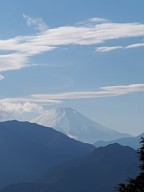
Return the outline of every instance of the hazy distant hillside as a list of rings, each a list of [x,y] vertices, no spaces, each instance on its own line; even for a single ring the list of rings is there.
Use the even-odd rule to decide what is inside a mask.
[[[129,146],[135,149],[138,149],[139,147],[139,142],[142,136],[143,137],[144,137],[144,133],[142,134],[138,135],[140,136],[134,137],[129,137],[121,138],[116,140],[108,141],[98,141],[94,143],[94,146],[98,147],[103,146],[104,146],[114,143],[118,143],[124,146]]]
[[[117,144],[113,144],[106,147],[101,147],[97,149],[91,153],[82,158],[70,161],[54,168],[49,171],[39,178],[39,180],[35,183],[16,184],[16,185],[9,186],[2,190],[0,192],[42,192],[49,192],[47,191],[54,192],[110,192],[114,191],[114,188],[118,183],[123,182],[129,178],[129,177],[133,177],[137,175],[139,171],[138,166],[139,163],[137,158],[137,154],[135,150],[131,148],[121,146]]]
[[[53,166],[63,162],[77,157],[82,156],[94,150],[94,147],[88,144],[84,144],[74,140],[61,133],[56,131],[51,128],[49,128],[27,122],[10,121],[6,122],[1,122],[0,125],[0,187],[14,182],[18,182],[23,181],[43,172],[49,168]]]
[[[47,111],[47,112],[36,118],[31,121],[45,126],[52,127],[57,130],[71,137],[81,141],[84,142],[93,143],[98,140],[111,140],[124,137],[128,137],[129,136],[128,134],[120,133],[118,132],[103,126],[91,120],[85,116],[75,110],[71,108],[54,108],[52,109]]]

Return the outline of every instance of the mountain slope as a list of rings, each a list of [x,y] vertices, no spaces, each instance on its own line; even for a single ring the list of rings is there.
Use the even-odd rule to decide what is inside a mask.
[[[125,137],[129,135],[117,132],[111,129],[105,127],[91,120],[85,116],[81,114],[75,110],[71,108],[54,108],[50,110],[38,117],[33,119],[31,122],[50,127],[52,127],[57,130],[71,137],[81,141],[84,142],[93,143],[97,140],[110,140]]]
[[[128,146],[134,148],[134,149],[138,149],[139,147],[139,142],[142,136],[143,137],[144,137],[144,133],[136,137],[127,137],[114,140],[110,141],[98,141],[94,143],[94,146],[98,147],[102,146],[106,146],[110,144],[116,143],[120,144],[124,146]]]
[[[80,158],[58,167],[58,168],[47,174],[42,180],[46,182],[46,180],[50,182],[55,186],[60,187],[57,189],[63,189],[63,191],[78,192],[85,192],[89,191],[94,192],[96,191],[101,192],[105,192],[105,191],[109,192],[113,191],[115,185],[126,180],[130,177],[136,176],[138,172],[138,162],[137,155],[136,151],[129,147],[124,147],[117,144],[113,144],[106,147],[102,147],[97,149],[83,158]]]
[[[139,173],[137,154],[135,150],[129,147],[124,147],[117,144],[113,144],[106,147],[101,147],[97,149],[91,153],[82,158],[79,158],[60,165],[52,169],[46,173],[42,176],[40,178],[37,183],[25,184],[18,184],[7,187],[0,191],[1,192],[19,192],[19,191],[23,192],[24,187],[26,192],[32,192],[32,189],[35,189],[34,192],[38,192],[40,191],[45,192],[50,191],[55,192],[59,191],[60,192],[89,192],[87,191],[94,192],[110,192],[115,191],[114,188],[118,183],[124,182],[130,177],[134,177]],[[39,182],[39,188],[36,188],[38,185]]]
[[[10,121],[6,122],[0,122],[0,157],[1,155],[0,162],[0,187],[14,182],[20,182],[25,181],[37,174],[39,174],[44,171],[51,167],[61,163],[67,160],[73,159],[84,155],[94,150],[94,147],[88,144],[84,144],[72,139],[61,133],[56,131],[51,128],[47,128],[39,125],[26,122]]]

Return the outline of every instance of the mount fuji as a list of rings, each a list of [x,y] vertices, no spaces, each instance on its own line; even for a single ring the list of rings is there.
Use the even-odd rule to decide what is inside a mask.
[[[53,108],[49,110],[43,114],[31,120],[32,123],[36,123],[47,127],[51,127],[58,131],[63,133],[74,139],[87,143],[93,143],[99,140],[103,140],[107,141],[116,139],[131,136],[125,133],[122,133],[115,131],[100,124],[91,120],[74,109],[70,108],[64,108],[60,107],[62,108]]]

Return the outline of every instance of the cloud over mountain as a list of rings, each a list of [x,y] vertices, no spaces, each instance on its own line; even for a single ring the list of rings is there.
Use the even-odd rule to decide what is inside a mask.
[[[127,85],[109,86],[104,87],[100,87],[98,90],[94,91],[90,91],[72,92],[59,93],[51,94],[33,94],[27,97],[12,98],[8,98],[0,99],[0,111],[6,113],[8,113],[9,116],[11,112],[17,113],[30,112],[35,112],[40,113],[44,112],[43,105],[58,104],[62,103],[65,100],[87,99],[98,98],[107,97],[111,97],[120,96],[132,93],[143,92],[144,92],[144,84],[131,84]]]

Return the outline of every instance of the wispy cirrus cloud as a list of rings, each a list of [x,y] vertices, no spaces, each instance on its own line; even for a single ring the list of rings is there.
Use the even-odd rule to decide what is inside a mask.
[[[24,97],[12,98],[8,98],[0,99],[0,103],[2,104],[7,103],[34,103],[42,105],[48,104],[46,105],[57,104],[61,103],[61,101],[54,99],[38,99],[30,95],[29,97]]]
[[[41,100],[46,99],[56,99],[60,100],[79,99],[86,99],[95,98],[106,97],[110,97],[124,95],[131,93],[138,92],[144,92],[144,84],[129,84],[131,85],[117,86],[112,86],[102,87],[98,90],[94,91],[90,91],[76,92],[69,92],[57,94],[36,94],[31,96],[34,98],[36,98]]]
[[[135,48],[144,47],[144,43],[135,43],[137,44],[132,44],[125,47],[127,49]]]
[[[105,18],[93,17],[95,18],[91,18],[87,20],[87,22],[100,23],[110,22],[110,20]]]
[[[89,27],[94,25],[95,24],[106,23],[110,22],[110,20],[105,18],[95,17],[82,21],[76,23],[77,26],[85,25],[83,26],[89,26]]]
[[[64,26],[53,28],[47,28],[44,22],[40,19],[34,18],[24,15],[28,25],[36,25],[40,32],[33,35],[25,36],[18,36],[10,39],[0,40],[0,50],[2,53],[0,57],[0,71],[18,70],[25,67],[31,66],[32,64],[29,60],[36,55],[42,54],[46,52],[52,51],[62,46],[79,45],[81,46],[101,44],[111,40],[126,38],[140,37],[144,37],[144,23],[114,23],[104,18],[92,18],[87,20],[87,24],[79,25]],[[97,51],[106,52],[121,48],[120,46],[114,47],[102,47],[97,49]],[[132,48],[144,45],[136,44]],[[89,23],[91,25],[86,25]],[[6,52],[6,54],[3,53]],[[131,47],[126,47],[129,48]]]
[[[35,26],[35,27],[38,31],[43,32],[47,30],[48,28],[47,24],[44,22],[42,18],[37,18],[31,17],[27,15],[23,14],[23,18],[25,19],[28,26]]]
[[[96,52],[109,52],[119,49],[130,49],[144,47],[144,43],[135,43],[137,44],[133,44],[125,46],[112,46],[98,47],[96,48]]]
[[[144,84],[129,84],[129,85],[109,86],[105,87],[101,87],[95,91],[89,91],[73,92],[69,92],[53,94],[34,94],[27,97],[15,98],[10,98],[0,99],[0,111],[1,113],[6,115],[7,112],[9,116],[12,113],[18,114],[21,113],[33,113],[31,112],[39,113],[43,113],[44,111],[43,105],[53,105],[62,103],[65,100],[85,99],[100,98],[107,97],[111,97],[124,95],[132,93],[140,92],[144,92]]]
[[[2,75],[0,75],[0,80],[3,80],[4,78],[4,76]]]
[[[103,47],[100,47],[96,48],[96,52],[111,52],[111,51],[123,48],[123,46],[107,46]]]

